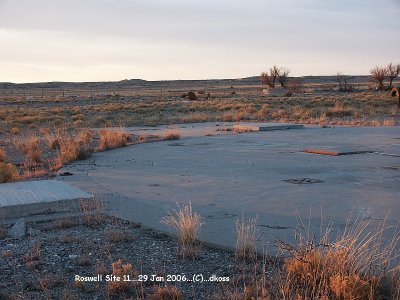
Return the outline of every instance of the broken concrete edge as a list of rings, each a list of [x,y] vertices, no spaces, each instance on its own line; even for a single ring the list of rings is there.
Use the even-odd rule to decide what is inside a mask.
[[[373,151],[364,150],[360,151],[350,151],[342,152],[329,150],[317,149],[304,149],[302,152],[314,154],[324,155],[333,156],[340,156],[347,155],[360,154],[373,153]]]
[[[16,239],[20,239],[24,237],[25,237],[26,231],[26,222],[24,218],[20,218],[13,224],[6,234],[12,238]]]
[[[241,123],[237,123],[233,124],[233,129],[236,131],[268,131],[281,130],[296,129],[300,129],[304,128],[304,124],[299,124],[275,123],[271,124],[265,123],[267,124]]]
[[[90,205],[94,200],[94,196],[90,198],[79,198],[75,199],[61,200],[50,202],[34,203],[28,204],[14,205],[10,206],[0,207],[0,218],[5,220],[16,219],[20,218],[33,216],[38,215],[48,215],[57,213],[72,212],[78,212],[82,210],[82,205],[86,205],[90,207]]]
[[[8,218],[3,221],[8,226],[7,237],[3,240],[15,240],[23,238],[29,235],[29,224],[36,223],[52,222],[53,221],[71,218],[79,218],[86,214],[86,212],[78,211],[66,211],[62,212],[56,212],[41,214],[37,214],[16,218]],[[236,250],[234,247],[228,246],[206,241],[200,237],[196,240],[201,244],[199,245],[212,249],[230,252],[234,254]],[[272,254],[268,254],[268,251],[262,250],[262,251],[257,248],[256,252],[257,258],[261,259],[276,260],[280,260],[285,257]],[[139,223],[144,229],[166,235],[170,238],[176,240],[178,244],[179,237],[177,233],[173,233],[169,230],[162,230],[144,226],[140,223]],[[10,230],[20,222],[24,223],[23,235],[16,236],[10,235]],[[107,217],[116,218],[131,223],[135,222],[123,218],[105,210],[101,212]],[[265,243],[270,247],[273,243]]]

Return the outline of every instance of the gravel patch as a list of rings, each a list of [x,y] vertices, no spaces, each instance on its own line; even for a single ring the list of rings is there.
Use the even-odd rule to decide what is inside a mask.
[[[15,297],[19,299],[148,299],[174,299],[173,295],[180,299],[210,299],[216,295],[231,289],[240,289],[242,275],[247,272],[249,277],[253,273],[254,263],[236,264],[234,252],[202,246],[200,256],[196,259],[184,259],[179,255],[178,242],[176,238],[141,226],[137,224],[107,217],[100,225],[87,226],[77,218],[63,219],[38,223],[27,223],[27,236],[20,239],[0,239],[0,298]],[[107,281],[109,275],[129,275],[129,280],[143,279],[143,281],[124,281],[124,277],[119,279],[123,282]],[[77,281],[76,275],[83,277],[91,277],[101,279],[100,281]],[[118,274],[117,267],[124,268],[124,272]],[[216,281],[205,282],[211,278]],[[204,282],[193,282],[193,279]],[[159,287],[169,287],[160,290]]]

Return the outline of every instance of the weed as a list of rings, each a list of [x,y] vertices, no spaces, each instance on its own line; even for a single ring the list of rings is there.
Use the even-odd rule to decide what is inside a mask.
[[[105,218],[104,213],[104,206],[102,202],[99,200],[94,198],[92,199],[87,199],[83,200],[80,202],[80,206],[82,217],[82,223],[87,226],[91,227],[95,227],[99,225],[104,223]]]
[[[178,300],[182,298],[182,294],[180,290],[176,287],[172,286],[166,286],[162,287],[158,286],[156,287],[155,288],[154,293],[149,296],[149,300]]]
[[[100,139],[99,146],[99,150],[106,150],[126,146],[131,140],[131,134],[127,131],[121,128],[116,130],[103,129],[99,131]]]
[[[22,153],[26,155],[29,161],[30,162],[37,163],[41,162],[42,151],[40,147],[40,141],[38,137],[34,136],[26,137],[23,141],[18,144],[18,148]]]
[[[180,139],[180,134],[178,130],[174,129],[167,129],[163,137],[163,140],[176,140]]]
[[[0,162],[0,183],[5,183],[15,181],[19,179],[20,177],[19,173],[17,169],[13,164]]]
[[[136,273],[134,272],[132,264],[128,263],[127,264],[123,264],[121,260],[115,261],[117,262],[112,263],[112,275],[113,275],[120,278],[122,280],[116,281],[109,281],[107,285],[107,288],[110,293],[118,293],[122,294],[130,291],[134,288],[132,282],[126,281],[123,280],[124,276],[130,276],[130,278],[134,278],[134,277]]]
[[[382,225],[378,231],[371,231],[366,223],[357,222],[354,226],[345,230],[339,237],[332,242],[330,235],[331,230],[329,227],[318,243],[315,242],[314,236],[306,236],[299,233],[296,246],[291,246],[284,243],[279,244],[282,250],[289,251],[291,256],[285,259],[282,280],[275,280],[280,283],[280,298],[291,298],[298,294],[301,298],[316,299],[324,298],[351,299],[377,299],[384,298],[389,295],[395,299],[399,296],[399,266],[395,264],[396,255],[395,251],[399,241],[399,234],[396,232],[392,240],[387,243],[383,242],[382,238],[383,232],[387,229]]]
[[[254,259],[256,256],[256,250],[257,252],[256,244],[259,234],[257,226],[257,218],[249,219],[248,221],[244,220],[243,215],[241,220],[237,219],[236,224],[236,246],[235,255],[236,259],[241,259],[245,260],[249,258]]]
[[[84,256],[80,256],[76,261],[76,263],[78,266],[85,267],[89,266],[91,265],[91,261],[89,256],[85,255],[82,255]]]
[[[5,152],[1,147],[0,149],[0,163],[1,163],[5,162],[6,158],[6,156]]]
[[[181,253],[183,257],[188,256],[193,258],[199,255],[199,245],[197,240],[200,229],[202,224],[200,215],[192,211],[191,203],[188,205],[177,210],[179,211],[174,210],[174,212],[169,214],[163,220],[164,223],[173,227],[177,230],[181,247]]]
[[[124,231],[118,230],[110,230],[106,233],[107,239],[110,242],[116,243],[119,242],[129,242],[133,240],[133,236],[130,234]]]

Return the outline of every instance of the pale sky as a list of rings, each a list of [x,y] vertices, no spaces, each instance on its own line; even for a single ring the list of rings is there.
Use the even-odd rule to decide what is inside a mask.
[[[27,0],[0,0],[0,82],[85,81],[106,81],[138,78],[149,80],[231,78],[238,78],[257,75],[274,64],[285,66],[291,70],[291,75],[331,75],[340,72],[347,74],[367,74],[374,65],[385,65],[391,62],[400,63],[400,0],[218,0]]]

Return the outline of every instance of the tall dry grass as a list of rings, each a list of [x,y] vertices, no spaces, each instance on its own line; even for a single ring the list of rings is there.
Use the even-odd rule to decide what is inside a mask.
[[[91,227],[95,227],[104,223],[105,221],[105,208],[103,203],[100,199],[93,197],[95,198],[87,199],[82,199],[80,202],[80,213],[82,217],[82,223],[86,226]]]
[[[163,140],[176,140],[180,139],[181,136],[179,130],[177,129],[167,129],[164,134],[163,136]]]
[[[259,237],[259,233],[257,225],[257,217],[246,220],[245,221],[244,216],[242,216],[241,220],[237,219],[236,224],[236,242],[235,257],[237,260],[240,259],[246,260],[247,259],[254,259],[257,254],[257,249],[256,245],[258,237]]]
[[[198,235],[202,225],[201,219],[200,215],[195,212],[193,212],[191,203],[188,205],[183,207],[170,213],[163,219],[163,223],[164,223],[176,229],[178,234],[181,248],[180,251],[183,257],[190,257],[194,258],[198,256],[200,251],[200,246],[198,240]]]
[[[131,140],[131,134],[126,130],[122,128],[118,129],[113,129],[115,130],[107,129],[101,129],[99,132],[100,137],[99,146],[98,145],[99,150],[106,150],[126,146]]]
[[[58,149],[58,153],[59,159],[61,164],[68,163],[77,160],[83,159],[87,159],[92,154],[94,150],[92,144],[93,135],[92,131],[88,129],[82,128],[77,131],[69,131],[66,129],[60,128],[55,131],[54,139],[49,139],[49,146],[53,148]]]
[[[27,158],[29,163],[37,163],[41,162],[42,158],[42,150],[40,146],[40,138],[34,135],[31,135],[26,137],[19,141],[17,145],[19,150],[20,151],[24,154],[25,154]]]
[[[400,236],[396,227],[392,238],[387,241],[384,237],[384,232],[393,228],[386,228],[383,221],[378,230],[371,228],[369,222],[356,221],[355,225],[347,227],[335,240],[332,236],[332,230],[330,226],[317,243],[313,235],[298,233],[296,245],[290,245],[281,242],[278,247],[291,255],[284,260],[283,268],[276,272],[273,281],[276,297],[283,299],[363,299],[367,300],[378,299],[400,299],[400,269],[398,248]]]
[[[19,180],[20,179],[20,175],[18,170],[15,165],[8,163],[0,162],[0,183],[6,183]]]

